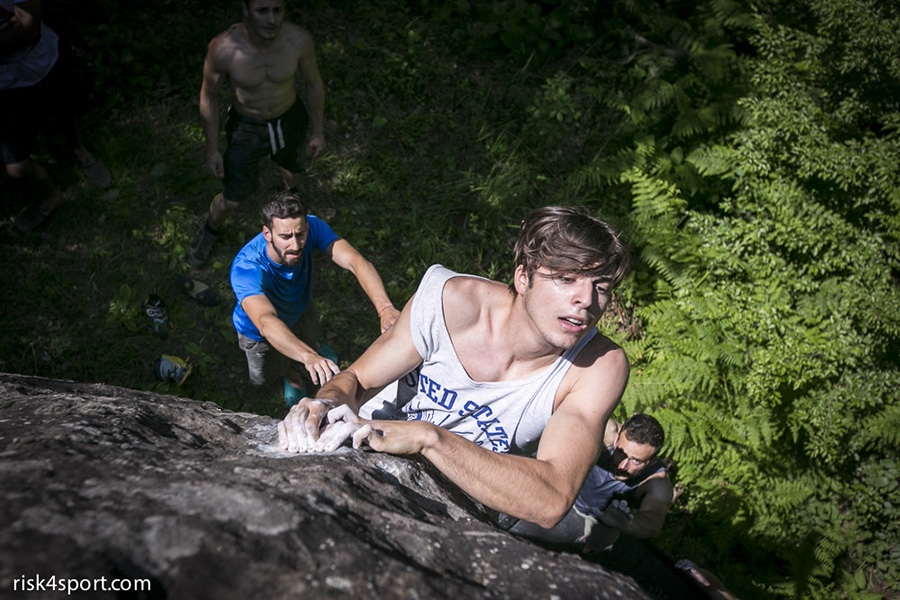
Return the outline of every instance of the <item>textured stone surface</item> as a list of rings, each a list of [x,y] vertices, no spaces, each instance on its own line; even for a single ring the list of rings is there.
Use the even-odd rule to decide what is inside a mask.
[[[549,552],[494,528],[483,511],[424,461],[343,448],[335,453],[307,456],[286,455],[276,448],[276,421],[266,417],[226,411],[213,404],[113,387],[0,374],[0,597],[61,598],[60,592],[10,593],[29,576],[84,579],[149,578],[153,586],[146,598],[379,598],[383,599],[470,598],[646,598],[632,580],[573,555]],[[130,597],[93,591],[80,597],[104,598]]]

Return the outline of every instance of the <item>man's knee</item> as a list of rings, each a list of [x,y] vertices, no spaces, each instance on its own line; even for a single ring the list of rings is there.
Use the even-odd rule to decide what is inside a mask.
[[[252,386],[259,387],[265,386],[268,382],[263,371],[264,370],[260,370],[254,369],[252,365],[250,365],[249,370],[249,380]]]
[[[266,369],[268,354],[270,354],[270,349],[267,343],[254,340],[239,333],[238,338],[239,347],[245,352],[248,368],[248,372],[250,383],[255,386],[262,386],[268,383],[267,378],[267,374],[271,369]]]
[[[269,358],[263,353],[255,354],[248,352],[247,354],[248,374],[251,385],[258,387],[266,386],[277,379],[277,369],[272,369],[273,365],[267,363],[272,362],[265,359]]]
[[[289,375],[294,375],[291,379],[299,379],[300,375],[289,365],[287,359],[270,347],[267,351],[245,351],[247,361],[249,382],[255,387],[261,387],[270,385]]]
[[[235,201],[228,200],[222,193],[215,196],[211,204],[211,210],[220,213],[231,213],[239,207],[240,203]]]
[[[211,203],[209,211],[209,220],[211,228],[217,228],[238,208],[240,204],[226,199],[224,195],[220,193],[215,197]]]
[[[296,173],[284,168],[281,168],[282,179],[284,184],[285,184],[286,188],[293,190],[301,183],[302,179],[302,174],[298,172]]]
[[[34,169],[34,164],[29,158],[15,163],[6,164],[6,171],[9,176],[15,179],[23,179],[27,177],[33,177]]]

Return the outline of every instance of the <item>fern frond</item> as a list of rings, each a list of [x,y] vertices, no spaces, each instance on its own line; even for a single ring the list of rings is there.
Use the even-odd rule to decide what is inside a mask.
[[[892,445],[895,450],[900,448],[900,404],[893,404],[886,407],[876,414],[865,418],[860,424],[859,432],[860,442],[868,446],[884,448]]]
[[[697,168],[701,175],[708,176],[717,176],[731,173],[734,169],[737,163],[737,155],[733,149],[725,146],[716,145],[714,146],[704,146],[695,150],[688,155],[687,160]]]

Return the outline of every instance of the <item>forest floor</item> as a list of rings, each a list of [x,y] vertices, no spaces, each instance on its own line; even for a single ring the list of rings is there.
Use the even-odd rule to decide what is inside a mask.
[[[180,51],[193,57],[193,72],[150,71],[152,95],[141,99],[125,92],[136,83],[128,80],[117,94],[97,88],[88,92],[108,105],[107,111],[90,110],[82,121],[85,143],[108,166],[114,180],[107,190],[96,189],[86,182],[63,140],[43,134],[36,157],[64,190],[67,201],[37,230],[23,235],[14,228],[14,218],[31,199],[6,176],[0,177],[0,276],[5,290],[0,305],[0,371],[116,385],[213,401],[226,408],[281,417],[285,409],[279,385],[258,389],[249,385],[245,358],[230,320],[235,301],[227,278],[231,259],[244,243],[260,231],[259,208],[266,195],[282,186],[274,165],[262,164],[259,190],[226,225],[207,267],[192,270],[184,260],[185,250],[205,219],[210,201],[222,186],[205,168],[205,155],[197,105],[206,34],[194,35]],[[336,349],[344,367],[378,335],[377,315],[353,278],[320,255],[317,260],[314,296],[325,324],[323,340]],[[370,198],[353,197],[334,183],[342,174],[336,164],[365,146],[369,128],[346,128],[334,117],[335,97],[330,93],[326,129],[328,153],[308,168],[301,189],[313,213],[327,220],[340,235],[354,234],[341,227],[372,208]],[[340,12],[327,11],[307,26],[320,42],[319,63],[331,92],[336,84],[328,63],[336,48],[325,33],[338,37],[345,26]],[[176,355],[192,364],[192,373],[181,387],[157,379],[153,363],[163,354]],[[203,307],[180,290],[178,278],[186,273],[215,287],[223,299],[217,307]],[[136,27],[154,23],[160,29],[143,34],[163,40],[167,24],[177,30],[173,15],[158,23],[148,16],[134,23],[122,15],[114,35],[124,40],[140,39]],[[396,305],[401,307],[416,279],[399,280],[388,269],[391,256],[368,255],[385,277]],[[143,305],[152,293],[166,302],[169,324],[166,340],[153,333]],[[241,18],[239,2],[203,14],[200,31],[214,32]],[[98,68],[94,80],[106,77],[99,57],[83,56],[98,40],[69,38],[85,69]],[[351,238],[352,243],[366,252],[366,242]],[[77,32],[78,22],[67,25]]]

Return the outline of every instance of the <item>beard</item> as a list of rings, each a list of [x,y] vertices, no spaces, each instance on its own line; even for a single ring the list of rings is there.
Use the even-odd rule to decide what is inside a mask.
[[[296,253],[290,253],[286,251],[283,252],[276,249],[276,251],[282,264],[288,266],[293,266],[298,265],[303,255],[303,251],[302,250]]]

